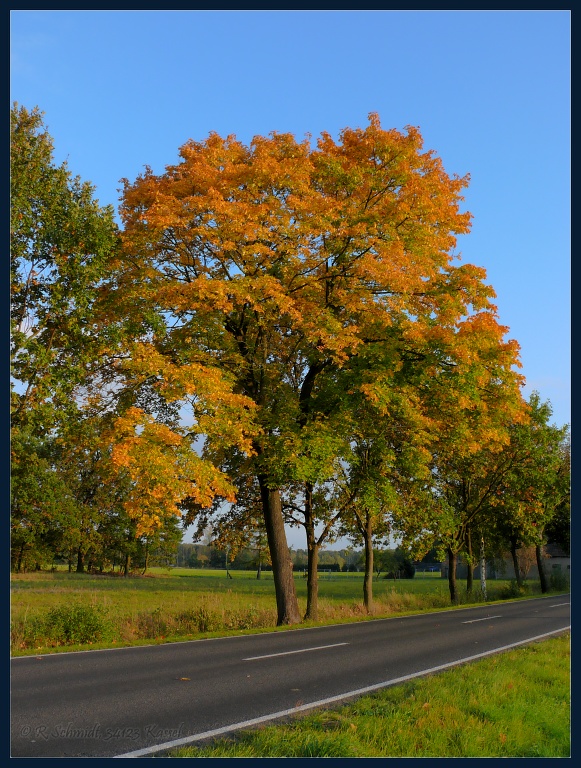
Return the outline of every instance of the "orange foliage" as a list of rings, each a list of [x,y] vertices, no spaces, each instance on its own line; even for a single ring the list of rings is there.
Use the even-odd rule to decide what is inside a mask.
[[[150,533],[163,526],[164,518],[181,515],[178,506],[186,496],[203,506],[209,506],[217,494],[230,501],[234,501],[234,489],[225,476],[209,462],[202,459],[184,436],[157,422],[138,408],[130,408],[123,416],[116,419],[111,429],[102,435],[103,443],[111,446],[109,470],[112,479],[119,475],[129,476],[131,489],[124,503],[124,509],[137,524],[136,536],[141,536]]]
[[[398,387],[411,369],[410,391],[417,415],[449,447],[455,445],[469,454],[484,443],[504,442],[497,409],[513,415],[520,408],[518,344],[503,340],[507,330],[497,322],[493,289],[485,283],[485,270],[471,265],[456,265],[457,236],[469,233],[471,215],[461,209],[468,177],[449,176],[433,151],[424,151],[419,129],[383,130],[377,115],[371,114],[366,129],[343,129],[337,142],[324,132],[315,147],[288,134],[257,135],[247,147],[233,136],[210,134],[205,141],[188,141],[180,150],[180,161],[158,176],[148,169],[133,184],[125,180],[122,206],[124,255],[118,266],[118,291],[111,294],[136,319],[147,318],[151,307],[166,321],[164,328],[143,334],[124,367],[129,376],[154,377],[158,389],[167,399],[195,398],[199,406],[195,430],[212,438],[214,446],[231,445],[260,454],[262,470],[279,462],[278,456],[268,458],[269,434],[295,428],[325,412],[325,405],[315,404],[317,382],[330,371],[348,367],[366,349],[380,350],[361,391],[389,414],[389,405],[381,405],[381,388]],[[296,444],[283,438],[276,445]]]

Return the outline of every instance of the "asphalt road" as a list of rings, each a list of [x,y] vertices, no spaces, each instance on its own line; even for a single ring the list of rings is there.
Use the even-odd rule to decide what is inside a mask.
[[[190,743],[319,706],[331,704],[471,659],[566,630],[570,627],[570,595],[562,595],[467,609],[325,627],[172,644],[16,658],[11,661],[11,757],[134,757],[160,753],[171,745]]]

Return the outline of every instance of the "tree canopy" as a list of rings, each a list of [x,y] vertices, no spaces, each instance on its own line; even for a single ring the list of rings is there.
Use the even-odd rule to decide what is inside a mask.
[[[316,565],[320,544],[347,528],[363,538],[372,558],[372,540],[398,524],[411,539],[431,521],[425,510],[443,509],[444,487],[459,460],[469,467],[484,448],[501,454],[512,423],[519,423],[523,412],[518,344],[500,323],[484,268],[460,263],[456,239],[470,231],[471,214],[463,209],[462,193],[470,179],[448,174],[436,153],[424,150],[419,129],[385,130],[374,113],[365,128],[344,128],[336,140],[325,132],[314,142],[284,133],[256,136],[248,144],[212,133],[203,141],[188,140],[179,150],[180,161],[156,175],[149,167],[133,181],[124,179],[118,230],[110,209],[97,206],[92,189],[53,164],[51,143],[39,112],[14,107],[12,118],[12,279],[14,426],[34,416],[57,435],[77,435],[76,450],[68,450],[69,488],[78,506],[78,473],[90,454],[98,477],[122,490],[111,507],[127,517],[127,536],[153,536],[180,516],[204,529],[212,519],[215,532],[238,549],[263,529],[274,574],[279,625],[301,621],[284,527],[289,518],[305,526],[311,571],[308,616],[316,615]],[[44,476],[48,466],[39,461],[34,471]],[[322,539],[314,535],[316,525],[324,527]]]

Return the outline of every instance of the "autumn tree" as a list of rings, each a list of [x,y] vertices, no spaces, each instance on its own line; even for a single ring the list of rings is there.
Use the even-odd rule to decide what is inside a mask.
[[[457,602],[456,566],[459,554],[471,550],[472,535],[498,506],[501,489],[513,465],[514,458],[508,449],[513,426],[527,420],[526,407],[520,391],[524,379],[519,373],[518,344],[503,339],[507,329],[492,321],[490,317],[477,316],[468,319],[459,326],[454,350],[450,349],[449,364],[441,366],[422,382],[420,389],[426,415],[431,422],[430,459],[430,475],[408,485],[409,500],[397,526],[405,544],[415,549],[416,555],[422,557],[435,543],[448,560],[448,579],[451,602]]]
[[[456,237],[469,231],[470,214],[461,211],[462,191],[469,179],[448,175],[434,152],[424,150],[418,129],[384,130],[373,113],[365,129],[343,129],[337,142],[325,132],[313,146],[286,133],[254,138],[249,144],[213,133],[204,141],[190,140],[180,148],[180,161],[157,176],[149,168],[132,183],[125,180],[121,212],[123,220],[123,248],[114,288],[109,290],[109,306],[125,313],[136,332],[133,356],[139,353],[144,376],[169,365],[182,382],[204,375],[229,385],[233,394],[244,397],[254,405],[256,429],[251,444],[252,470],[257,480],[274,573],[279,625],[300,620],[284,524],[282,499],[286,478],[280,474],[299,433],[325,423],[334,406],[317,396],[328,388],[325,380],[358,358],[364,350],[380,345],[384,357],[391,351],[391,366],[401,366],[404,351],[411,359],[414,349],[453,340],[461,319],[475,314],[476,322],[494,324],[493,291],[484,283],[485,271],[471,265],[454,265]]]

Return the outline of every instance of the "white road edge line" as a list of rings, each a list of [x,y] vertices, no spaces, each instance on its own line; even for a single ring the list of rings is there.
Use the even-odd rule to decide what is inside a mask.
[[[501,618],[503,616],[499,615],[495,615],[497,616],[491,616],[483,618],[466,621],[462,622],[464,624],[469,624],[478,622],[483,621],[485,621],[497,618]]]
[[[569,605],[571,604],[567,602],[565,603],[557,604],[549,606],[549,608],[565,606],[565,605]]]
[[[75,654],[93,654],[113,652],[134,651],[138,652],[194,643],[204,643],[243,639],[250,635],[234,635],[211,638],[201,638],[194,640],[177,641],[161,645],[123,646],[119,647],[62,652],[58,653],[58,657]],[[401,616],[392,616],[375,619],[368,619],[365,623],[369,624],[381,622],[399,622],[403,620],[411,620],[441,614],[443,610],[437,610],[424,613],[412,614]],[[296,632],[311,632],[329,628],[352,626],[352,622],[330,625],[310,627],[294,627],[286,630],[278,629],[277,634]],[[56,655],[54,654],[39,654],[37,655],[10,657],[11,663],[32,658],[41,659]],[[518,602],[522,603],[537,600],[548,600],[552,597],[535,597],[516,600],[507,600],[506,603],[511,604]],[[474,610],[474,606],[454,608],[455,612]],[[269,633],[257,633],[252,637],[261,634],[273,634]]]
[[[437,672],[468,662],[482,658],[572,629],[570,625],[565,627],[498,648],[408,675],[348,692],[342,694],[249,720],[240,722],[223,727],[153,746],[114,756],[114,758],[129,758],[145,756],[161,751],[188,745],[194,742],[216,737],[226,733],[251,727],[272,720],[333,703],[349,698],[362,695],[432,673]]]
[[[291,651],[286,652],[282,652],[260,656],[243,658],[242,661],[247,661],[256,660],[301,653],[319,650],[341,646],[347,645],[350,643],[344,642],[334,644]]]

